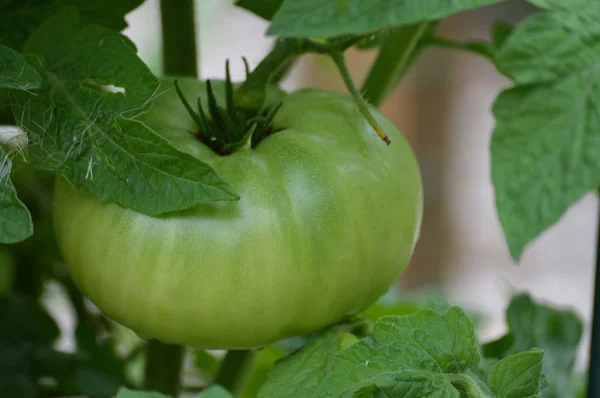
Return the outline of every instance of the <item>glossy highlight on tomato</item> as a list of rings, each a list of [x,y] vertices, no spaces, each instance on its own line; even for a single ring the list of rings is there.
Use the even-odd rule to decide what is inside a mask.
[[[224,157],[215,153],[193,136],[197,127],[168,81],[163,82],[164,91],[141,120],[180,149],[211,165],[233,186],[241,197],[240,201],[204,203],[189,210],[153,217],[100,200],[58,178],[55,188],[54,221],[58,242],[69,270],[77,285],[104,313],[147,338],[156,338],[164,342],[211,348],[241,349],[260,346],[283,338],[306,334],[331,325],[366,308],[389,289],[407,266],[419,234],[423,207],[422,186],[418,164],[408,143],[394,125],[373,108],[372,112],[393,142],[388,146],[378,137],[360,113],[353,99],[345,94],[307,89],[283,95],[283,103],[272,123],[274,132],[252,148],[243,148]],[[191,79],[178,80],[190,104],[205,93],[205,83]],[[223,97],[223,85],[216,85],[217,91]]]

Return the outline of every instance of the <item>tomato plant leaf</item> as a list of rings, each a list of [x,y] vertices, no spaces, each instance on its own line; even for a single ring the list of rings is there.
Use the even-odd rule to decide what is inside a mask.
[[[259,390],[258,397],[263,398],[305,398],[319,396],[315,391],[316,387],[322,382],[333,362],[333,357],[339,349],[344,336],[351,330],[350,325],[342,324],[329,329],[324,332],[313,335],[309,341],[298,351],[280,359],[268,373],[267,380]]]
[[[12,398],[16,397],[25,398],[36,398],[36,381],[31,371],[30,362],[26,351],[20,345],[0,339],[0,357],[2,360],[0,363],[0,398]]]
[[[95,397],[104,397],[113,396],[120,384],[128,384],[127,379],[113,376],[116,370],[103,371],[98,369],[101,359],[97,352],[79,352],[75,354],[66,353],[55,350],[51,345],[59,337],[60,329],[39,303],[27,296],[13,294],[0,297],[0,368],[0,398],[11,398],[18,397],[39,396],[40,378],[52,378],[56,395],[65,396],[85,395]]]
[[[301,349],[277,362],[269,374],[268,379],[259,392],[258,397],[264,398],[275,397],[370,397],[374,393],[389,397],[405,398],[483,396],[510,398],[531,398],[545,387],[545,377],[541,371],[543,352],[537,349],[492,362],[484,380],[479,377],[479,349],[473,325],[463,310],[457,307],[452,307],[443,314],[435,310],[425,309],[411,315],[382,317],[374,325],[373,334],[359,341],[345,329],[335,327],[315,336]],[[440,307],[444,310],[448,307],[440,302]]]
[[[509,356],[496,363],[492,368],[488,378],[488,385],[497,398],[530,397],[539,397],[541,392],[545,386],[545,379],[542,372],[544,352],[536,348]]]
[[[282,5],[273,17],[273,21],[267,33],[270,35],[307,38],[316,37],[328,38],[350,34],[358,35],[371,33],[384,29],[426,21],[436,20],[464,10],[476,8],[502,1],[502,0],[347,0],[328,1],[314,0],[284,0]]]
[[[26,296],[13,294],[14,295],[0,296],[0,339],[11,341],[28,341],[43,344],[50,344],[59,337],[59,331],[58,327],[54,321],[44,310],[40,305]]]
[[[509,37],[513,31],[514,27],[513,26],[503,22],[497,22],[493,24],[491,31],[491,44],[496,51],[503,47]]]
[[[158,86],[158,81],[137,56],[133,44],[116,32],[97,26],[80,27],[75,9],[66,9],[42,25],[26,44],[25,51],[33,59],[44,79],[42,87],[36,94],[18,93],[13,107],[16,119],[23,121],[23,129],[29,133],[31,144],[29,150],[30,160],[40,167],[63,176],[75,187],[81,187],[98,197],[147,214],[158,214],[184,209],[205,201],[238,199],[231,187],[209,166],[191,156],[180,152],[140,122],[122,117],[132,117],[144,111]]]
[[[137,391],[128,389],[122,386],[117,393],[116,398],[170,398],[172,397],[157,392],[145,391]]]
[[[261,17],[262,18],[270,21],[283,2],[283,0],[236,0],[235,5],[243,8]]]
[[[243,388],[236,397],[239,398],[253,398],[257,397],[258,392],[268,378],[268,374],[278,360],[285,356],[288,351],[283,349],[280,345],[272,344],[258,351],[251,370],[248,375]]]
[[[464,312],[459,307],[453,307],[444,315],[434,310],[422,310],[415,314],[403,316],[389,316],[381,318],[374,325],[373,335],[366,338],[335,356],[330,372],[320,385],[315,396],[330,397],[349,397],[359,393],[380,389],[389,396],[415,397],[436,396],[459,397],[461,391],[453,385],[454,379],[461,379],[470,384],[476,384],[466,372],[479,363],[478,349],[473,326]]]
[[[541,396],[551,398],[569,396],[570,383],[578,345],[582,335],[583,325],[574,312],[563,310],[559,310],[543,305],[535,303],[528,295],[518,295],[513,298],[507,310],[507,321],[509,328],[509,333],[497,340],[483,345],[483,354],[499,358],[526,350],[532,347],[537,347],[544,350],[544,372],[549,376],[549,386]]]
[[[26,1],[20,0],[5,0],[0,3],[0,36],[2,44],[18,50],[22,49],[26,41],[43,22],[65,6],[74,6],[79,8],[83,24],[96,24],[117,30],[123,30],[127,25],[124,19],[125,15],[140,5],[144,0],[30,0]]]
[[[224,388],[218,385],[214,385],[216,386],[212,386],[201,392],[198,398],[234,398],[234,396],[228,391]]]
[[[0,88],[5,88],[21,90],[31,90],[39,87],[41,80],[39,73],[30,65],[26,61],[22,54],[6,46],[0,45]]]
[[[497,68],[515,80],[515,86],[504,91],[497,99],[493,108],[497,123],[492,139],[492,178],[495,188],[497,210],[512,256],[517,260],[527,244],[559,219],[566,210],[586,192],[600,186],[600,67],[600,26],[596,23],[600,18],[600,7],[598,3],[589,2],[577,8],[562,8],[536,15],[517,27],[497,55]]]
[[[210,379],[214,376],[219,367],[219,363],[217,358],[210,352],[206,350],[202,349],[193,349],[194,359],[194,366],[197,371],[205,378]]]
[[[4,149],[0,145],[0,243],[15,243],[23,240],[29,237],[33,234],[33,225],[30,213],[26,206],[18,199],[16,190],[10,178],[11,161]]]
[[[574,9],[585,5],[591,2],[588,0],[526,0],[530,3],[535,6],[540,8],[549,10],[554,9]]]
[[[232,200],[238,198],[231,187],[208,165],[186,153],[179,152],[165,139],[156,134],[141,122],[120,117],[108,128],[104,130],[104,137],[98,139],[88,156],[98,156],[91,166],[88,160],[82,159],[72,168],[63,171],[63,175],[96,196],[148,214],[157,214],[185,209],[199,203],[217,200]]]
[[[10,178],[10,174],[12,163],[10,158],[4,149],[0,146],[0,243],[15,243],[30,237],[33,233],[33,226],[30,213],[24,204],[19,200],[14,186]],[[25,59],[20,53],[0,44],[0,88],[4,88],[20,90],[30,90],[39,87],[41,80],[39,73],[27,63]]]

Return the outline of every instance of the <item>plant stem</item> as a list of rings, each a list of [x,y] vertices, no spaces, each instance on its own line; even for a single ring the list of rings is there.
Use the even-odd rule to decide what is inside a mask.
[[[197,56],[194,7],[194,0],[161,0],[160,2],[162,29],[163,61],[163,75],[190,76],[197,76]]]
[[[379,54],[372,67],[369,73],[362,88],[366,101],[376,106],[380,105],[408,68],[414,51],[427,28],[429,22],[425,22],[413,25],[396,30],[386,41],[381,48]]]
[[[491,398],[488,394],[483,391],[477,384],[474,379],[467,375],[456,374],[448,376],[452,384],[455,385],[461,386],[464,390],[468,398]]]
[[[595,286],[592,327],[588,383],[588,390],[587,397],[595,397],[600,396],[600,214],[599,217],[597,237]]]
[[[471,52],[482,56],[492,61],[494,60],[494,54],[487,42],[481,41],[460,42],[454,41],[437,36],[426,38],[425,45]]]
[[[279,39],[271,51],[249,75],[242,85],[235,91],[235,103],[242,108],[252,110],[257,110],[264,104],[266,86],[276,77],[283,72],[285,68],[291,64],[295,58],[302,54],[305,50],[303,46],[304,41],[296,39]]]
[[[146,352],[146,363],[145,372],[144,389],[155,391],[175,397],[179,394],[181,384],[180,379],[183,360],[185,350],[183,346],[165,344],[157,340],[151,340],[147,343]]]
[[[249,372],[255,356],[254,352],[251,350],[232,350],[228,351],[218,372],[213,382],[222,386],[228,390],[233,396],[237,396],[246,379]]]
[[[161,0],[160,4],[162,28],[163,60],[163,75],[189,76],[197,77],[197,56],[195,23],[194,0]],[[150,340],[146,345],[146,360],[144,382],[144,389],[156,391],[176,397],[180,393],[181,384],[180,380],[185,352],[184,346],[166,344],[156,340]]]
[[[372,115],[365,100],[356,88],[345,63],[343,52],[336,52],[331,54],[331,55],[349,91],[356,101],[360,111],[375,131],[384,142],[389,145],[391,142],[389,138]]]

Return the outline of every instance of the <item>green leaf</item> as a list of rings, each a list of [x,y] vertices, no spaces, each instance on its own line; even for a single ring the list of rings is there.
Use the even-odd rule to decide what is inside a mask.
[[[0,295],[9,294],[12,290],[16,272],[15,273],[16,259],[14,254],[11,249],[9,251],[10,246],[6,246],[0,247]]]
[[[73,169],[62,172],[71,182],[75,181],[89,192],[103,199],[113,201],[123,206],[148,214],[156,214],[185,209],[199,203],[221,200],[229,200],[238,199],[233,190],[211,167],[186,153],[179,152],[164,139],[156,134],[142,123],[131,119],[118,118],[112,126],[104,131],[105,139],[96,141],[97,146],[92,150],[99,159],[92,169],[93,175],[87,178],[88,169],[84,169],[88,160],[80,161]]]
[[[236,6],[241,7],[261,17],[262,18],[270,21],[283,2],[283,0],[237,0],[235,3]]]
[[[373,335],[343,349],[343,342],[348,330],[334,328],[314,338],[296,354],[289,356],[278,362],[269,374],[269,378],[257,396],[262,398],[277,397],[367,397],[369,393],[380,390],[389,397],[417,398],[422,397],[460,397],[465,385],[473,389],[479,389],[477,380],[468,371],[479,363],[478,349],[472,324],[461,309],[453,306],[445,316],[436,311],[427,309],[411,315],[382,317],[375,325]]]
[[[128,383],[125,379],[113,376],[118,369],[105,371],[99,370],[102,359],[96,352],[79,350],[75,355],[57,351],[50,345],[59,337],[59,329],[52,319],[39,304],[24,296],[12,295],[0,297],[0,368],[0,398],[29,397],[41,396],[41,379],[52,379],[54,395],[67,396],[84,395],[92,397],[113,397],[120,385]]]
[[[373,322],[384,316],[393,315],[408,315],[416,313],[424,309],[432,309],[445,314],[452,306],[441,294],[427,290],[420,292],[400,292],[394,288],[383,296],[374,304],[360,314],[366,317]],[[474,314],[468,314],[471,321],[476,315]]]
[[[0,398],[37,398],[36,389],[35,378],[29,357],[31,351],[29,347],[24,347],[20,344],[16,344],[13,342],[7,342],[0,338],[0,373]]]
[[[114,342],[114,338],[105,338],[99,339],[97,335],[102,333],[95,330],[91,320],[82,314],[81,319],[78,319],[75,335],[77,344],[77,352],[85,357],[89,360],[79,366],[75,374],[75,377],[78,389],[83,393],[94,397],[99,396],[113,396],[121,385],[127,385],[127,379],[125,375],[125,363],[118,354]]]
[[[41,80],[39,73],[30,65],[26,61],[22,54],[5,46],[0,45],[0,88],[7,88],[21,90],[31,90],[39,87]]]
[[[410,36],[414,27],[410,25],[407,25],[396,28],[382,30],[366,36],[356,44],[356,48],[361,49],[367,49],[381,47],[389,41],[393,40],[393,36],[400,31],[404,30],[407,36]],[[413,52],[413,57],[417,57],[427,44],[427,39],[434,37],[439,26],[439,22],[428,22],[422,36]]]
[[[464,10],[476,8],[502,1],[501,0],[351,0],[322,1],[318,0],[284,0],[282,5],[274,16],[272,24],[267,33],[271,35],[308,38],[315,37],[329,38],[349,34],[361,35],[375,32],[381,30],[426,21],[436,20]]]
[[[116,398],[172,398],[168,396],[157,392],[143,391],[138,391],[127,389],[128,388],[121,387],[118,391]]]
[[[0,243],[6,244],[19,242],[30,237],[33,233],[33,225],[30,213],[24,204],[18,199],[16,190],[9,176],[11,167],[11,161],[4,150],[0,145]]]
[[[503,359],[493,366],[488,378],[488,385],[497,398],[505,398],[538,397],[544,386],[544,379],[542,369],[542,362],[544,355],[543,351],[538,349],[533,349],[529,351],[515,354]]]
[[[122,30],[127,26],[124,17],[127,13],[139,6],[144,0],[30,0],[4,0],[0,5],[0,38],[3,44],[19,51],[38,26],[65,6],[76,6],[80,10],[83,24],[96,24],[117,30]]]
[[[494,49],[499,51],[503,47],[507,40],[513,32],[514,28],[513,26],[502,22],[497,22],[493,24],[491,32],[491,43]]]
[[[120,34],[97,26],[80,27],[75,9],[68,9],[61,12],[41,26],[26,45],[26,52],[35,57],[44,81],[42,89],[35,95],[20,93],[15,95],[17,104],[15,112],[23,122],[32,142],[29,152],[31,161],[38,166],[63,176],[75,187],[81,187],[98,197],[147,214],[158,214],[184,209],[203,202],[219,200],[234,200],[238,198],[231,187],[209,166],[188,154],[183,154],[140,122],[123,118],[134,116],[144,111],[158,86],[158,81],[136,55],[133,44]]]
[[[415,313],[424,308],[424,306],[415,301],[406,300],[398,303],[379,303],[374,304],[361,313],[361,315],[366,317],[370,320],[374,322],[381,317],[391,315],[406,315]]]
[[[518,295],[512,299],[507,312],[507,321],[509,328],[509,334],[495,342],[489,343],[483,346],[484,354],[499,358],[536,347],[544,350],[544,372],[548,375],[549,387],[542,396],[548,398],[569,397],[571,375],[583,329],[582,321],[571,311],[559,310],[533,302],[529,295]]]
[[[193,351],[195,359],[194,364],[196,369],[199,370],[202,375],[207,378],[212,378],[218,369],[219,367],[218,361],[216,357],[211,353],[205,350],[201,349],[196,349]]]
[[[518,259],[526,245],[558,220],[566,210],[584,194],[600,185],[600,72],[600,24],[600,4],[589,2],[568,10],[562,8],[536,15],[515,28],[497,56],[497,68],[515,80],[515,86],[503,92],[496,101],[493,108],[496,119],[496,126],[492,140],[492,178],[495,188],[498,213],[512,256]]]
[[[333,357],[336,353],[345,335],[351,330],[351,326],[347,324],[342,324],[315,335],[297,352],[287,356],[276,362],[272,370],[268,373],[267,380],[260,389],[257,396],[261,398],[292,398],[315,397],[321,395],[314,395],[315,389],[325,377],[333,362]]]
[[[509,333],[497,339],[487,343],[482,346],[482,354],[486,357],[499,358],[503,358],[510,351],[514,344],[514,336]]]
[[[218,385],[214,385],[216,386],[212,386],[205,390],[201,392],[198,398],[234,398],[232,394],[224,388]]]
[[[252,365],[252,367],[241,391],[237,394],[236,398],[256,398],[259,390],[268,378],[268,374],[278,360],[279,360],[291,351],[286,348],[282,347],[282,341],[277,344],[273,344],[266,347],[257,352],[256,357]]]
[[[424,397],[459,397],[459,390],[451,383],[457,374],[468,380],[467,371],[478,364],[479,360],[473,326],[464,312],[459,307],[453,307],[445,316],[434,310],[424,310],[412,315],[382,317],[375,325],[372,335],[336,355],[330,372],[320,385],[314,396],[325,397],[350,397],[360,393],[382,389],[388,396],[409,398]]]
[[[575,9],[582,6],[588,5],[591,2],[588,0],[526,0],[531,4],[540,8],[549,10],[556,9]]]
[[[105,373],[87,366],[79,366],[76,371],[75,375],[77,390],[86,395],[92,397],[106,397],[113,396],[119,388],[119,382],[109,375]]]
[[[435,46],[459,50],[466,51],[477,54],[490,59],[494,59],[494,48],[487,42],[479,41],[459,42],[450,40],[440,37],[431,37],[423,41],[424,45],[431,46]]]
[[[24,341],[46,345],[50,344],[59,337],[59,329],[54,321],[44,310],[39,304],[33,301],[29,297],[18,295],[10,295],[8,296],[0,296],[0,339],[8,341]]]
[[[70,354],[56,352],[48,346],[59,337],[59,329],[52,319],[39,304],[28,297],[14,294],[0,297],[0,398],[33,398],[38,396],[38,379],[42,376],[51,376],[62,388],[60,377],[55,377],[61,373],[65,374],[64,370],[72,363]]]

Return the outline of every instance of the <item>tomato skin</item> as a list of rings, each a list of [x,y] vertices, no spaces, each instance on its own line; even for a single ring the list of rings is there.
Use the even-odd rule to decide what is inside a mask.
[[[198,130],[172,89],[159,96],[150,111],[140,119],[179,148],[212,165],[241,195],[240,201],[203,204],[189,210],[152,217],[98,199],[58,178],[55,187],[54,223],[57,239],[66,263],[77,285],[104,313],[147,338],[156,338],[165,342],[211,348],[243,349],[263,345],[283,338],[310,333],[362,311],[388,290],[408,264],[419,234],[423,204],[421,179],[416,159],[403,135],[375,109],[373,113],[393,142],[389,147],[378,138],[359,112],[352,98],[344,94],[305,89],[286,95],[273,123],[276,132],[251,149],[242,149],[228,156],[218,156],[189,133]],[[180,78],[179,83],[191,104],[204,92],[205,83]]]

